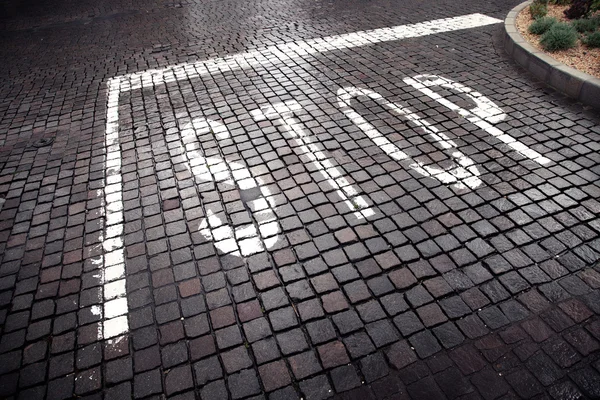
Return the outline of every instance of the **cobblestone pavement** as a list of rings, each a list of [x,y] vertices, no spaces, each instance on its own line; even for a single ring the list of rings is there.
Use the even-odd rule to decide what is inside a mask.
[[[5,200],[0,211],[0,397],[24,399],[105,398],[252,399],[433,399],[600,398],[600,117],[534,81],[505,56],[500,44],[502,19],[517,2],[466,0],[384,1],[265,0],[51,1],[23,5],[18,15],[0,22],[0,197]]]

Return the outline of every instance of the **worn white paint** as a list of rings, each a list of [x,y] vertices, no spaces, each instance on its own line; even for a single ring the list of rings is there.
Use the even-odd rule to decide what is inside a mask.
[[[159,69],[152,69],[141,72],[129,74],[114,78],[128,83],[127,87],[122,86],[120,90],[131,90],[146,87],[151,87],[155,84],[173,82],[180,80],[244,69],[260,66],[270,65],[298,58],[304,58],[326,52],[374,45],[378,43],[393,41],[473,28],[501,23],[504,21],[477,13],[446,18],[399,26],[374,29],[274,45],[258,50],[236,54],[229,56],[191,63],[185,63]]]
[[[123,202],[122,197],[121,154],[118,130],[120,94],[127,91],[173,82],[261,66],[266,67],[298,58],[304,58],[326,52],[374,45],[379,43],[485,26],[503,21],[480,14],[470,14],[414,24],[356,32],[270,46],[263,49],[192,63],[187,63],[120,76],[110,79],[108,83],[105,147],[106,151],[106,172],[104,214],[106,218],[103,247],[105,252],[103,257],[98,258],[99,279],[105,298],[102,323],[98,338],[113,338],[128,331],[125,279],[123,235]],[[258,233],[254,226],[241,227],[235,230],[233,238],[227,238],[232,232],[224,230],[218,232],[223,239],[217,244],[226,252],[235,252],[239,248],[242,255],[250,254],[260,246],[259,233],[268,249],[276,241],[278,229],[276,218],[271,209],[253,210],[253,215],[261,221]],[[249,188],[261,185],[239,165],[219,159],[206,158],[203,165],[200,158],[190,157],[190,165],[199,180],[202,176],[219,181],[227,178],[229,171],[239,188]],[[217,212],[210,216],[207,209],[206,224],[201,223],[207,237],[212,237],[216,228],[226,225],[226,221]],[[508,137],[486,125],[494,123],[483,119],[478,126],[505,142],[510,141]],[[224,134],[223,127],[211,126],[217,139]],[[344,178],[337,178],[341,190],[351,185],[342,184]],[[519,144],[510,142],[517,151]],[[325,171],[332,173],[332,169],[328,166]],[[268,194],[265,199],[271,205]],[[124,299],[116,302],[110,299]]]
[[[359,190],[353,185],[349,184],[347,180],[329,157],[323,153],[321,144],[314,143],[311,137],[306,133],[299,120],[293,114],[303,109],[297,101],[292,100],[263,107],[250,112],[255,121],[270,119],[279,119],[289,135],[286,139],[291,139],[293,149],[303,161],[311,163],[319,172],[323,178],[335,192],[346,207],[353,212],[357,219],[363,219],[374,215],[374,211],[370,208],[364,198],[358,194]]]
[[[411,111],[385,99],[379,94],[371,90],[352,87],[338,89],[338,103],[343,113],[358,127],[379,147],[389,156],[396,161],[410,160],[409,167],[424,176],[433,177],[446,184],[451,184],[461,189],[468,187],[472,189],[479,187],[483,182],[476,176],[480,175],[472,160],[457,150],[456,144],[434,126],[430,124]],[[445,150],[450,150],[451,156],[455,159],[459,166],[449,171],[437,167],[429,166],[414,160],[392,143],[351,107],[351,100],[359,96],[368,97],[376,101],[393,113],[408,120],[428,134]]]
[[[224,140],[229,139],[231,135],[226,126],[220,122],[200,117],[184,125],[181,130],[181,142],[180,147],[188,160],[188,168],[195,178],[198,184],[210,181],[221,182],[242,190],[261,188],[261,194],[258,199],[249,202],[249,206],[259,224],[259,232],[253,223],[233,228],[228,224],[225,214],[221,214],[210,202],[206,207],[206,216],[200,220],[198,231],[208,240],[214,241],[215,247],[222,253],[246,256],[254,254],[263,250],[263,241],[268,249],[272,248],[280,238],[280,231],[274,211],[270,209],[267,199],[272,193],[261,185],[265,184],[260,177],[254,178],[251,173],[243,163],[215,156],[205,157],[201,148],[199,138],[207,136],[215,139],[217,146]],[[256,218],[259,212],[261,217]]]
[[[530,159],[542,165],[549,164],[551,160],[543,156],[499,129],[492,125],[504,120],[506,115],[499,106],[480,93],[460,83],[435,75],[419,75],[411,78],[409,77],[403,79],[403,81],[440,104],[456,112],[460,115],[486,132],[495,137],[525,157]],[[467,110],[453,103],[429,88],[439,86],[465,95],[477,105],[473,109]]]
[[[106,156],[106,179],[104,191],[104,206],[105,226],[103,248],[105,254],[96,260],[99,270],[99,282],[103,288],[103,297],[104,301],[101,327],[98,332],[98,339],[108,339],[129,332],[128,323],[126,315],[128,311],[126,294],[123,233],[123,210],[121,164],[121,154],[118,133],[118,106],[121,89],[121,80],[111,80],[108,87],[107,116],[105,140]],[[96,308],[94,312],[100,312]]]

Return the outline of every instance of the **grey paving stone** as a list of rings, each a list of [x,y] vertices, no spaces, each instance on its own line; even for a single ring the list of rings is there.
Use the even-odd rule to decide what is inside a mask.
[[[322,400],[333,396],[333,391],[325,375],[319,375],[319,376],[300,382],[300,388],[303,393],[307,396],[307,399]]]
[[[260,388],[257,376],[255,371],[251,369],[247,369],[229,376],[227,380],[227,384],[232,398],[237,399],[260,393]]]

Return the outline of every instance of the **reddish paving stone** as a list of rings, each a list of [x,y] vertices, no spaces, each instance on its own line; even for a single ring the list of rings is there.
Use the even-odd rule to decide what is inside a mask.
[[[265,271],[260,273],[253,275],[253,279],[255,283],[258,290],[263,290],[271,288],[279,285],[280,283],[277,277],[273,271]]]
[[[181,297],[188,297],[199,294],[201,290],[200,280],[196,278],[179,283],[178,286]]]
[[[214,328],[217,329],[234,324],[236,322],[233,307],[229,306],[227,306],[214,310],[210,311],[210,316],[211,322]]]
[[[307,351],[307,352],[292,356],[288,358],[289,363],[293,373],[296,379],[300,380],[306,377],[314,374],[322,370],[322,368],[319,363],[313,351]]]
[[[413,274],[412,274],[408,268],[402,268],[392,272],[388,275],[393,284],[399,289],[407,288],[415,284],[417,281]]]
[[[430,327],[441,323],[447,320],[446,316],[438,305],[434,303],[416,309],[420,318],[423,322],[426,327]]]
[[[336,341],[320,346],[317,348],[323,367],[327,369],[345,364],[350,361],[347,354],[345,347],[343,343],[339,341]]]
[[[270,392],[274,390],[285,386],[292,382],[286,365],[283,360],[278,361],[263,365],[259,367],[259,373],[266,392]]]
[[[247,349],[243,345],[223,353],[221,353],[221,359],[226,372],[229,374],[231,374],[238,371],[252,366],[252,361],[249,356]]]
[[[553,335],[553,333],[549,326],[540,319],[534,319],[532,320],[524,321],[521,325],[526,332],[532,337],[534,341],[538,342],[542,342],[548,338]]]
[[[576,322],[580,323],[584,321],[594,315],[594,313],[580,301],[576,299],[569,299],[564,302],[560,303],[559,306],[562,310],[566,314]]]
[[[237,305],[237,311],[241,322],[246,322],[259,317],[263,315],[259,304],[257,300],[253,300],[248,302]]]
[[[213,337],[208,335],[191,340],[189,343],[190,353],[192,360],[197,360],[213,354],[215,353],[216,349]]]
[[[324,295],[321,298],[323,305],[324,310],[328,313],[332,313],[347,309],[348,307],[348,303],[345,298],[341,291],[337,291],[332,293]]]

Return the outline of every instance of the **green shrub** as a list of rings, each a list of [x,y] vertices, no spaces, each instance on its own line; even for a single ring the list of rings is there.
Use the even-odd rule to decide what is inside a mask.
[[[600,31],[596,31],[598,32],[591,33],[582,38],[582,42],[589,47],[596,48],[600,48]]]
[[[530,5],[529,9],[532,19],[536,19],[544,17],[547,13],[547,5],[540,3],[535,2]]]
[[[536,20],[529,26],[528,31],[533,34],[540,35],[544,33],[554,24],[558,22],[555,18],[546,16]]]
[[[573,0],[553,0],[552,3],[558,5],[563,6],[571,4],[571,1]]]
[[[549,27],[551,28],[543,34],[540,40],[540,44],[548,51],[553,51],[562,50],[574,47],[576,44],[578,36],[576,31],[570,24],[558,22]]]
[[[591,32],[595,31],[598,26],[600,21],[598,19],[594,18],[583,18],[585,19],[581,19],[575,20],[572,23],[572,24],[576,31],[580,33]]]

